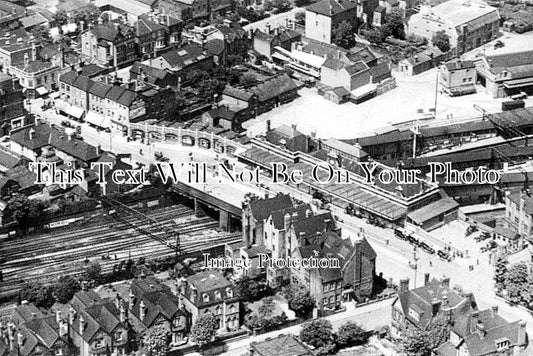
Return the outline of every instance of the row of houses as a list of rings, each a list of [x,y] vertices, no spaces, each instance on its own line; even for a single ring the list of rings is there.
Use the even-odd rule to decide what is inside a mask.
[[[131,281],[127,297],[119,294],[114,297],[103,297],[98,293],[83,287],[65,307],[53,308],[49,314],[44,313],[32,304],[23,304],[15,308],[9,322],[0,326],[0,356],[25,355],[33,355],[37,352],[46,354],[87,356],[104,353],[125,355],[141,349],[148,352],[150,345],[146,335],[152,329],[161,327],[170,334],[169,347],[173,348],[187,343],[190,330],[198,318],[209,313],[218,317],[220,333],[238,329],[240,325],[240,297],[232,284],[218,272],[207,271],[179,280],[175,291],[154,277],[141,277]]]

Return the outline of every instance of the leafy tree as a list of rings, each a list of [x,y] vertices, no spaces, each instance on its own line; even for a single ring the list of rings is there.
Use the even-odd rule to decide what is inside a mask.
[[[330,349],[330,345],[334,345],[334,336],[332,326],[328,320],[324,319],[316,319],[303,325],[299,336],[302,341],[317,348],[321,348]]]
[[[8,200],[4,213],[8,222],[11,219],[15,220],[21,228],[26,229],[32,226],[37,226],[42,223],[42,214],[45,208],[45,204],[39,200],[31,199],[22,194],[16,193]]]
[[[355,37],[354,33],[355,31],[352,25],[348,21],[344,21],[340,23],[335,33],[334,40],[333,40],[335,44],[346,49],[352,48],[356,44]]]
[[[57,24],[57,26],[62,26],[67,24],[68,22],[68,18],[69,18],[65,10],[60,10],[55,14],[53,15],[53,19]]]
[[[34,38],[36,45],[44,46],[52,42],[48,28],[45,26],[41,25],[39,26],[33,27],[31,31],[31,34]]]
[[[167,355],[169,348],[169,344],[171,340],[171,334],[164,325],[156,325],[148,329],[148,330],[144,336],[143,341],[143,347],[148,356],[162,356]]]
[[[500,290],[504,288],[505,279],[507,271],[508,271],[507,267],[508,263],[507,259],[501,256],[498,256],[495,263],[495,270],[494,279],[497,289]]]
[[[242,87],[246,88],[250,88],[255,86],[258,82],[255,76],[254,76],[250,74],[245,74],[240,78],[239,83]]]
[[[96,261],[92,261],[87,267],[85,273],[85,278],[88,280],[100,281],[102,277],[102,273],[101,275],[102,270],[101,265]]]
[[[197,83],[203,80],[206,80],[211,78],[209,74],[205,71],[201,70],[190,70],[186,75],[186,80],[190,81],[192,83]]]
[[[521,262],[510,266],[505,274],[505,282],[504,284],[508,299],[513,303],[519,303],[525,300],[525,295],[529,289],[529,274],[528,267],[525,263]]]
[[[339,347],[342,348],[350,347],[364,344],[369,340],[370,334],[362,328],[356,323],[350,321],[340,326],[337,332],[337,342]]]
[[[34,304],[38,307],[48,309],[54,304],[55,300],[52,294],[51,288],[45,286],[38,282],[33,282],[24,284],[20,291],[20,296],[22,300],[26,300]]]
[[[268,318],[272,317],[275,307],[274,301],[272,297],[267,297],[263,299],[261,304],[259,308],[258,309],[258,313],[263,316],[263,317]]]
[[[402,339],[402,347],[406,354],[410,356],[430,356],[433,354],[433,350],[440,346],[445,341],[447,334],[447,326],[445,318],[437,318],[428,328],[426,331],[414,330],[409,331]]]
[[[402,13],[398,10],[393,10],[390,14],[386,14],[385,18],[385,22],[382,28],[383,33],[385,36],[385,38],[389,36],[402,40],[405,39],[405,33]]]
[[[84,22],[84,27],[87,28],[89,24],[96,24],[97,20],[103,14],[98,7],[91,3],[87,6],[81,9],[75,11],[73,15],[74,21],[77,23]],[[107,19],[110,17],[107,15]]]
[[[311,0],[295,0],[294,4],[295,4],[296,7],[303,7],[311,4]],[[304,14],[304,18],[305,18],[305,14],[303,12],[296,14]]]
[[[247,277],[242,277],[237,283],[237,288],[241,297],[244,302],[253,302],[259,300],[265,296],[272,295],[272,291],[267,285],[251,280]]]
[[[276,13],[280,13],[285,12],[291,9],[291,3],[287,0],[267,0],[264,5],[264,9],[267,11],[275,10],[272,12]]]
[[[226,59],[226,63],[228,67],[232,67],[238,65],[240,65],[244,63],[244,59],[242,56],[238,55],[228,55]]]
[[[204,347],[214,340],[217,331],[219,327],[219,319],[214,315],[209,313],[202,316],[198,317],[194,325],[191,330],[191,339],[202,348]]]
[[[71,276],[66,275],[59,278],[59,279],[55,286],[54,285],[53,293],[59,303],[65,304],[69,302],[72,298],[80,289],[80,284],[78,280]]]
[[[451,49],[450,43],[450,39],[448,35],[446,34],[444,30],[443,30],[436,32],[433,36],[431,41],[433,45],[443,52],[447,52]]]
[[[199,97],[209,100],[213,99],[215,95],[220,95],[224,89],[225,83],[219,80],[215,79],[206,79],[199,82],[197,86],[199,93],[198,92]]]
[[[301,288],[288,294],[288,303],[290,308],[299,316],[307,316],[311,313],[315,306],[315,300],[305,288]]]
[[[366,31],[365,36],[367,40],[373,43],[379,44],[384,42],[387,36],[386,35],[383,30],[379,29],[374,29]]]

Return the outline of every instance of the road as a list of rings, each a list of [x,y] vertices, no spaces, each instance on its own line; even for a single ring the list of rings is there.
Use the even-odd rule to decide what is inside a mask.
[[[389,325],[391,314],[391,306],[394,299],[390,299],[357,308],[351,307],[344,312],[332,315],[324,318],[331,322],[335,330],[343,324],[349,321],[354,321],[360,324],[365,330],[373,330],[382,326]],[[259,342],[269,338],[274,338],[281,334],[291,334],[298,335],[303,324],[299,324],[290,327],[255,336],[249,338],[228,343],[228,350],[220,355],[229,356],[242,355],[246,353],[251,342]]]
[[[413,247],[406,242],[394,238],[391,230],[370,225],[361,219],[348,216],[339,208],[334,208],[332,212],[345,222],[343,237],[355,237],[362,227],[370,243],[377,252],[376,270],[383,273],[384,278],[392,278],[396,283],[403,278],[410,278],[411,282],[410,287],[420,287],[423,283],[423,275],[428,272],[434,278],[450,277],[452,286],[457,284],[474,293],[481,308],[489,308],[493,305],[498,305],[501,315],[509,321],[523,319],[528,322],[528,332],[533,334],[533,319],[530,314],[510,305],[496,297],[493,288],[493,268],[489,265],[487,254],[479,255],[473,255],[469,258],[456,259],[451,262],[446,262],[424,252],[418,252],[417,269],[411,268],[408,262],[413,260]],[[131,153],[133,161],[137,160],[148,163],[153,159],[153,151],[160,150],[173,161],[188,158],[189,152],[193,152],[195,160],[202,160],[208,162],[216,161],[215,153],[211,151],[188,147],[159,143],[155,143],[149,147],[138,142],[131,142],[127,143],[125,138],[116,138],[83,125],[82,133],[86,141],[94,145],[101,144],[103,149],[108,149],[112,144],[114,152]],[[240,198],[247,192],[252,191],[261,196],[261,190],[253,185],[229,184],[227,180],[221,181],[210,176],[208,180],[207,190],[221,189],[218,192],[226,197],[231,196]],[[285,185],[272,185],[268,188],[270,193],[278,192],[291,193],[296,198],[306,202],[312,201],[310,196]],[[464,231],[449,230],[457,237],[464,236]],[[46,114],[49,119],[56,122],[64,118]],[[148,150],[148,154],[138,155],[138,149]],[[474,265],[474,271],[468,271],[468,265]]]

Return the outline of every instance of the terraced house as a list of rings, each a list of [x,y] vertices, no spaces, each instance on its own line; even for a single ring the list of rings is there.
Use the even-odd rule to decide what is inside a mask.
[[[0,345],[0,354],[27,356],[39,354],[64,355],[77,354],[70,342],[68,332],[68,325],[61,317],[61,311],[54,315],[48,315],[44,314],[36,307],[32,304],[25,304],[16,307],[12,315],[11,322],[8,323],[6,328],[1,328],[0,333],[4,346]]]
[[[87,30],[81,35],[81,54],[91,62],[104,66],[118,67],[124,64],[132,62],[136,59],[135,38],[135,31],[128,25],[117,22],[108,22],[110,23],[100,24]]]
[[[134,23],[137,51],[138,55],[143,59],[152,57],[156,57],[159,52],[168,50],[170,46],[179,44],[181,37],[183,22],[167,14],[161,14],[152,12],[150,13],[141,15],[135,24]]]
[[[168,287],[160,283],[159,280],[153,277],[142,277],[132,281],[130,292],[129,308],[130,316],[138,321],[137,333],[141,335],[148,329],[161,324],[172,336],[171,343],[173,347],[187,342],[187,337],[190,326],[190,315],[184,308],[182,301],[183,297],[174,295]]]
[[[102,354],[107,352],[111,354],[124,355],[130,352],[130,348],[131,335],[129,331],[130,327],[127,317],[127,308],[122,301],[118,306],[112,302],[101,298],[94,291],[82,290],[76,294],[70,303],[70,307],[68,315],[68,323],[72,342],[78,347],[80,356],[89,356],[97,354]]]

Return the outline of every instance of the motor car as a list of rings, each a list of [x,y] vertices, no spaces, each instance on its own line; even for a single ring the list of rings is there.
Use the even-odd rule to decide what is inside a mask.
[[[64,119],[61,123],[62,126],[69,127],[69,128],[73,126],[69,121],[65,120]]]
[[[441,250],[438,250],[437,255],[442,259],[447,261],[451,261],[451,257],[449,253],[445,251]]]
[[[497,40],[499,41],[496,41],[494,45],[494,49],[502,48],[506,46],[505,45],[501,40]]]

